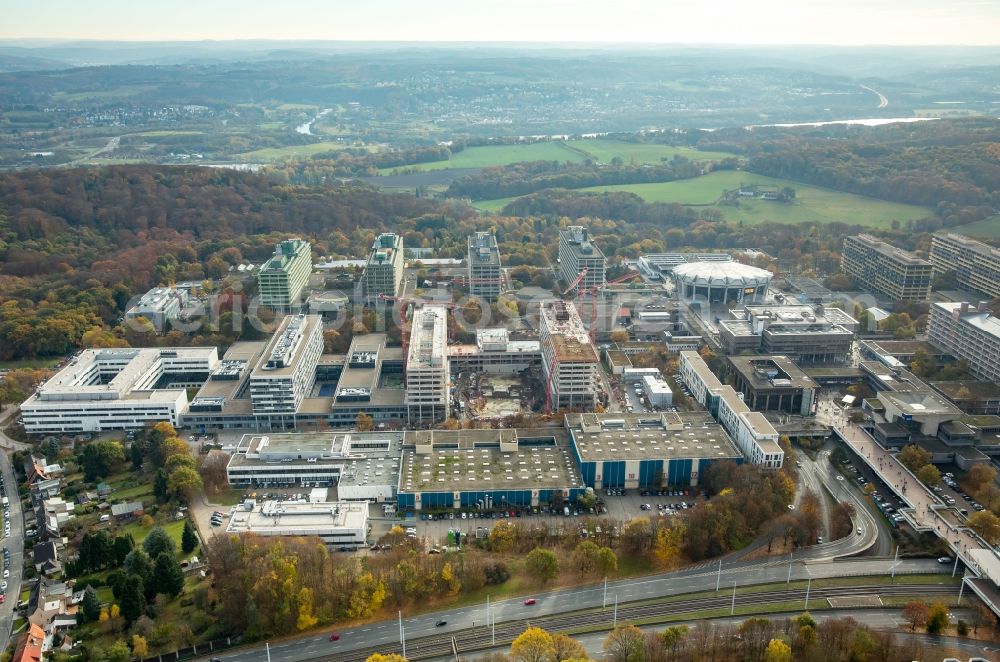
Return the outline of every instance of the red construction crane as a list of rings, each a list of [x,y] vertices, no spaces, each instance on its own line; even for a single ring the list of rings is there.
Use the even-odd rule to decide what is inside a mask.
[[[563,293],[563,297],[564,296],[574,289],[576,289],[585,277],[588,271],[588,270],[585,266],[579,273],[576,277],[569,285]],[[582,294],[582,290],[581,292],[577,294]]]

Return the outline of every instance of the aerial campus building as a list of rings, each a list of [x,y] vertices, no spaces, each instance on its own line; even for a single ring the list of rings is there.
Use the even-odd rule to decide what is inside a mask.
[[[411,335],[406,358],[406,401],[410,421],[441,420],[447,417],[448,411],[450,380],[447,341],[447,307],[428,304],[416,309],[411,324]]]
[[[125,313],[125,320],[135,320],[143,318],[149,321],[158,335],[166,331],[167,323],[178,318],[182,309],[186,306],[188,299],[188,291],[173,288],[157,287],[148,291],[131,307]]]
[[[369,303],[374,303],[382,296],[396,296],[399,292],[403,274],[404,264],[404,253],[402,236],[392,233],[383,233],[376,237],[364,269],[363,280],[365,300]]]
[[[216,347],[204,348],[87,349],[80,352],[62,369],[41,385],[21,406],[24,429],[30,434],[77,432],[94,432],[140,428],[152,422],[167,421],[177,427],[188,403],[186,389],[199,387],[219,363]]]
[[[295,315],[285,317],[259,359],[250,376],[249,387],[254,415],[267,417],[283,426],[289,422],[294,425],[295,416],[304,398],[312,389],[316,375],[316,367],[323,350],[322,321],[319,316]]]
[[[566,414],[564,422],[569,431],[576,462],[580,465],[584,484],[595,489],[618,488],[639,488],[686,487],[698,485],[699,479],[713,462],[723,460],[742,462],[743,458],[723,428],[706,412],[670,412],[655,414]]]
[[[932,266],[930,262],[917,257],[911,253],[895,247],[868,234],[863,234],[852,237],[846,237],[843,245],[841,267],[844,273],[854,278],[858,287],[893,300],[926,300],[930,292],[932,276]]]
[[[469,293],[473,296],[479,297],[489,303],[496,303],[503,289],[503,275],[499,249],[495,235],[491,232],[479,231],[468,237],[468,249],[467,262]]]
[[[602,251],[592,242],[587,229],[581,226],[569,226],[559,232],[559,259],[561,276],[566,283],[572,283],[584,269],[588,271],[580,282],[579,288],[586,289],[603,286],[606,281],[606,258]]]
[[[816,395],[820,386],[786,357],[773,355],[761,356],[729,356],[728,361],[735,379],[734,389],[742,394],[744,402],[754,411],[777,411],[804,416],[812,414],[816,401]]]
[[[592,411],[597,403],[598,394],[602,392],[599,358],[587,332],[573,304],[558,299],[541,303],[539,314],[539,335],[541,346],[543,368],[548,390],[551,409],[574,408]]]
[[[933,235],[929,258],[935,274],[954,272],[958,286],[980,292],[990,297],[1000,297],[1000,250],[965,236],[947,232],[940,232]]]
[[[258,285],[261,304],[274,310],[284,312],[291,312],[299,307],[301,292],[307,283],[312,270],[311,246],[307,241],[300,239],[289,239],[278,244],[273,256],[264,263],[258,273]]]
[[[842,310],[821,305],[791,304],[746,305],[730,311],[731,319],[718,321],[719,339],[729,354],[738,354],[746,351],[765,354],[780,354],[800,363],[823,364],[845,364],[849,362],[858,322]]]
[[[1000,320],[986,306],[986,301],[974,306],[962,301],[962,303],[932,303],[930,310],[930,317],[928,327],[928,339],[931,343],[968,362],[970,371],[976,378],[989,382],[1000,382]]]
[[[761,412],[751,411],[744,401],[742,395],[730,386],[721,383],[698,353],[685,351],[681,353],[680,373],[693,398],[704,406],[726,430],[749,462],[773,468],[782,468],[784,453],[778,443],[779,435]]]
[[[678,298],[688,301],[704,301],[711,303],[735,301],[740,302],[763,302],[773,275],[766,270],[732,261],[714,261],[712,262],[690,262],[673,267],[672,276]]]
[[[542,362],[540,345],[539,341],[525,340],[510,340],[507,328],[496,328],[476,329],[476,345],[452,345],[448,346],[449,366],[453,372],[470,371],[494,374],[513,374],[535,367],[540,367]]]
[[[668,280],[672,277],[673,271],[676,267],[693,262],[732,262],[732,257],[727,253],[709,253],[705,254],[695,253],[660,253],[639,256],[638,265],[641,272],[653,280]]]
[[[352,550],[366,545],[370,527],[368,521],[368,504],[304,500],[292,501],[265,500],[261,505],[249,500],[233,510],[226,528],[226,533],[250,533],[261,536],[318,536],[324,543],[336,546],[343,551]]]

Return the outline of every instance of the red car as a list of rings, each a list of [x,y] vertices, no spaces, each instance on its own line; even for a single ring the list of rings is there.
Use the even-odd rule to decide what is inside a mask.
[[[340,639],[340,634],[338,633],[332,633],[329,638],[330,642],[337,641]]]
[[[527,606],[533,605],[536,603],[536,599],[532,598],[529,598],[524,600],[523,604]]]

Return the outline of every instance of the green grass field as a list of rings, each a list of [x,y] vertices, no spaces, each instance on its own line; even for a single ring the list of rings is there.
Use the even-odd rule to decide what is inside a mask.
[[[333,151],[344,149],[346,145],[330,142],[324,142],[301,145],[297,145],[279,148],[265,148],[235,155],[228,160],[235,161],[244,160],[258,162],[278,162],[296,158],[303,158],[310,157],[318,153]]]
[[[498,145],[469,147],[453,156],[450,160],[410,165],[405,168],[422,171],[455,168],[476,168],[507,165],[520,162],[542,160],[568,161],[579,164],[588,158],[605,164],[617,156],[627,163],[654,164],[681,154],[692,160],[716,160],[734,155],[720,152],[703,152],[689,148],[664,145],[631,143],[614,140],[592,138],[568,141],[552,141],[519,145]],[[390,174],[398,168],[386,168],[379,170],[383,174]]]
[[[650,164],[660,164],[664,159],[669,160],[676,156],[683,156],[693,161],[714,161],[729,157],[737,156],[731,153],[703,151],[685,147],[676,147],[668,145],[634,143],[605,139],[584,139],[565,143],[570,147],[585,151],[596,161],[606,163],[619,156],[625,163]]]
[[[592,192],[623,191],[634,193],[648,202],[677,203],[691,205],[711,205],[717,201],[725,189],[734,189],[743,184],[756,184],[782,187],[790,186],[796,189],[796,200],[791,204],[755,199],[741,199],[738,206],[717,206],[727,221],[754,224],[765,222],[794,223],[836,221],[882,228],[889,228],[893,220],[903,221],[924,218],[932,214],[930,210],[922,207],[889,202],[802,184],[792,181],[761,176],[739,171],[718,171],[698,178],[661,183],[591,187],[579,190]],[[475,207],[482,211],[497,211],[514,198],[475,202]]]
[[[190,135],[204,135],[205,132],[196,130],[156,130],[152,131],[148,131],[135,134],[136,135],[147,137],[164,137]]]
[[[176,546],[178,559],[186,556],[181,551],[181,540],[184,524],[184,520],[174,520],[159,525],[167,532],[174,541]],[[129,523],[119,532],[123,534],[127,533],[132,535],[137,547],[140,546],[148,535],[155,527],[144,527],[138,520]]]
[[[953,228],[954,231],[976,238],[987,239],[996,239],[1000,238],[1000,216],[992,216],[992,217],[973,223]]]
[[[0,369],[26,369],[49,368],[54,368],[58,363],[59,359],[21,359],[23,360],[0,361]]]

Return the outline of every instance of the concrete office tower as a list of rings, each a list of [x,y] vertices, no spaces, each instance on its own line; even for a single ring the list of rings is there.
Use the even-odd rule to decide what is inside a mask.
[[[374,303],[378,300],[379,295],[396,296],[400,289],[404,265],[404,250],[401,236],[391,233],[383,233],[376,238],[367,261],[363,277],[365,298],[368,303]]]
[[[426,305],[416,310],[412,321],[411,336],[406,359],[406,401],[410,421],[429,420],[440,420],[447,417],[449,393],[449,366],[447,346],[447,310],[444,306]]]
[[[980,292],[990,297],[1000,297],[1000,250],[965,236],[952,233],[941,232],[933,235],[929,258],[936,274],[954,272],[959,287]]]
[[[564,408],[578,408],[584,411],[593,411],[600,391],[599,358],[586,330],[573,304],[558,300],[541,304],[539,316],[539,335],[541,344],[543,367],[546,383],[550,385],[550,405],[553,410]]]
[[[559,255],[561,275],[566,284],[574,281],[583,269],[587,268],[587,273],[579,286],[585,289],[604,285],[606,281],[606,259],[602,251],[592,243],[587,229],[581,226],[570,226],[560,231],[559,238]]]
[[[315,381],[316,368],[323,350],[322,317],[309,315],[292,315],[284,318],[276,332],[264,350],[250,377],[249,385],[253,414],[257,417],[263,417],[270,425],[294,423],[294,417],[303,399],[309,395]]]
[[[278,244],[274,255],[263,265],[258,273],[258,282],[261,305],[280,312],[290,312],[298,309],[302,290],[308,282],[312,270],[311,247],[307,241],[299,239],[289,239]]]
[[[863,234],[845,238],[842,254],[842,271],[853,277],[860,288],[893,300],[926,300],[929,295],[932,276],[932,266],[930,262],[917,257],[911,253],[897,248],[870,235]]]
[[[1000,382],[1000,320],[989,311],[983,301],[976,307],[964,302],[960,303],[949,302],[931,304],[928,328],[928,339],[931,343],[968,362],[970,370],[978,379],[991,382]]]
[[[502,292],[503,278],[500,254],[495,235],[490,232],[476,232],[468,238],[468,273],[469,291],[471,295],[479,297],[489,303],[495,303]]]

